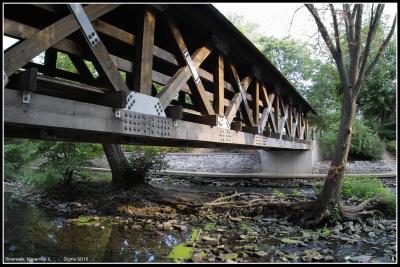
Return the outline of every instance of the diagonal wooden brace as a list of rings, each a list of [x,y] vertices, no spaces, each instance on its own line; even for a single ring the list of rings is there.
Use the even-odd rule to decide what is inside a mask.
[[[69,4],[70,10],[74,15],[80,26],[80,28],[96,59],[101,67],[107,78],[112,85],[115,91],[124,91],[128,96],[129,90],[125,83],[122,79],[118,70],[110,56],[106,48],[95,30],[93,26],[90,22],[84,10],[80,4]]]

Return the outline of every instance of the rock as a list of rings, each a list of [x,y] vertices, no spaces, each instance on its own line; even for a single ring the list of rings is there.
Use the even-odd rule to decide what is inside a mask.
[[[237,263],[235,261],[228,259],[227,258],[226,263]]]
[[[219,241],[217,239],[209,237],[210,236],[204,236],[202,239],[205,243],[210,245],[215,246],[219,245]]]
[[[380,223],[378,223],[377,226],[379,228],[382,230],[385,230],[386,229],[385,226],[384,226]]]
[[[187,228],[187,227],[183,225],[174,224],[172,225],[173,227],[174,228],[181,231],[185,231]]]
[[[374,232],[370,232],[369,231],[368,236],[373,238],[377,236],[376,235]]]
[[[59,209],[65,209],[67,207],[67,203],[61,203],[57,205],[56,208]]]
[[[343,230],[343,226],[340,224],[339,224],[335,225],[335,227],[333,228],[333,232],[337,233],[338,234]]]
[[[366,225],[370,226],[371,227],[375,227],[375,220],[372,218],[367,218],[366,221]]]
[[[151,219],[147,219],[145,222],[145,223],[150,224],[153,222]]]
[[[186,210],[187,209],[187,205],[179,204],[177,204],[176,207],[178,210]]]
[[[361,228],[360,224],[357,224],[354,226],[355,230],[356,233],[360,233],[361,232]]]
[[[350,258],[351,261],[355,262],[359,262],[364,263],[369,262],[372,258],[372,256],[365,255],[361,255],[359,256],[358,256]]]
[[[171,223],[169,222],[164,222],[163,225],[163,229],[167,231],[169,231],[173,230],[173,227]]]
[[[168,224],[169,222],[172,226],[172,224],[176,224],[179,222],[175,219],[171,219],[173,220],[168,220]]]
[[[93,219],[95,221],[99,221],[100,219],[98,216],[94,216]]]
[[[248,238],[248,236],[246,235],[240,235],[240,237],[239,235],[240,239],[244,240]]]
[[[333,259],[333,256],[324,256],[324,260],[326,261],[330,261],[328,262],[333,261],[334,257]]]
[[[236,222],[240,222],[243,220],[239,217],[230,217],[230,220]]]
[[[94,224],[94,227],[100,227],[101,225],[101,224],[97,222],[97,223]]]
[[[240,257],[244,258],[245,259],[249,257],[249,255],[248,254],[244,252],[240,252]]]
[[[269,255],[269,253],[264,251],[258,251],[254,253],[256,256],[261,257],[265,257]]]
[[[191,259],[193,261],[191,262],[198,263],[203,261],[202,257],[200,253],[196,253],[194,254],[193,255]]]
[[[105,226],[102,225],[101,228],[103,231],[105,228]]]
[[[138,224],[134,224],[136,225],[132,225],[131,228],[133,230],[138,230],[142,229],[142,226]]]
[[[218,245],[216,248],[220,249],[224,249],[225,252],[225,246],[223,245]]]
[[[127,225],[124,225],[123,229],[126,230],[128,230],[129,229]]]
[[[71,202],[70,205],[71,206],[74,208],[81,208],[82,206],[82,204],[78,202]]]
[[[227,253],[229,254],[225,254],[221,256],[222,260],[228,261],[229,260],[233,260],[237,259],[238,255],[237,253]]]
[[[163,229],[163,224],[159,223],[156,225],[157,230],[158,229]]]

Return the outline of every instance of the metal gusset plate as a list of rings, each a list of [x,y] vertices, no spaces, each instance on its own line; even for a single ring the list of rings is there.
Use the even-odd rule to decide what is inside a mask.
[[[85,36],[89,42],[91,46],[95,46],[100,40],[100,39],[85,13],[84,9],[82,8],[81,4],[69,4],[69,7],[72,12],[75,16],[84,32]]]
[[[127,105],[123,110],[135,112],[145,114],[158,116],[162,117],[166,117],[165,111],[164,111],[158,98],[147,95],[133,91],[132,90],[127,97]]]

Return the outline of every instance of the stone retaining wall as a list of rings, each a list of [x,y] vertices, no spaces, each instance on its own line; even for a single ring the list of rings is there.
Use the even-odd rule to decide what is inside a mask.
[[[253,172],[251,173],[261,172],[261,161],[258,153],[177,153],[166,153],[166,159],[169,163],[169,170],[186,171],[215,172],[229,172],[240,173]],[[388,160],[382,160],[378,161],[356,161],[347,163],[346,173],[381,173],[396,172],[396,163]],[[330,164],[330,161],[321,161],[314,164],[312,173],[317,174],[324,174],[328,172]],[[110,168],[105,157],[92,160],[92,167]]]
[[[165,159],[168,161],[170,170],[187,171],[219,172],[233,172],[237,173],[254,172],[261,172],[261,163],[259,155],[254,153],[219,153],[207,154],[185,153],[166,153]],[[93,167],[110,168],[105,157],[98,159],[91,160]]]

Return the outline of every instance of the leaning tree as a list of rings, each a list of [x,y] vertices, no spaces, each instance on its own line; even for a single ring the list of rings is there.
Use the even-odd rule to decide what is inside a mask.
[[[324,41],[336,65],[339,76],[342,93],[342,104],[340,116],[339,130],[329,171],[324,183],[321,193],[316,201],[307,203],[298,206],[307,213],[303,216],[302,221],[307,224],[317,224],[324,218],[334,210],[338,210],[342,219],[357,219],[362,214],[366,214],[364,209],[370,201],[367,201],[355,207],[348,207],[341,205],[340,200],[341,182],[344,174],[351,142],[352,132],[352,127],[357,107],[356,101],[362,85],[367,76],[370,74],[378,62],[394,32],[396,24],[396,16],[395,16],[389,33],[379,46],[378,52],[374,55],[370,55],[372,44],[377,41],[375,37],[382,15],[384,8],[384,4],[378,4],[375,8],[373,4],[370,8],[369,22],[367,20],[367,33],[366,38],[362,36],[363,20],[365,4],[343,4],[342,9],[336,9],[332,4],[328,4],[332,19],[332,33],[329,32],[322,19],[317,8],[312,4],[305,4],[316,23],[318,30]],[[343,43],[347,45],[347,49],[342,48]]]

